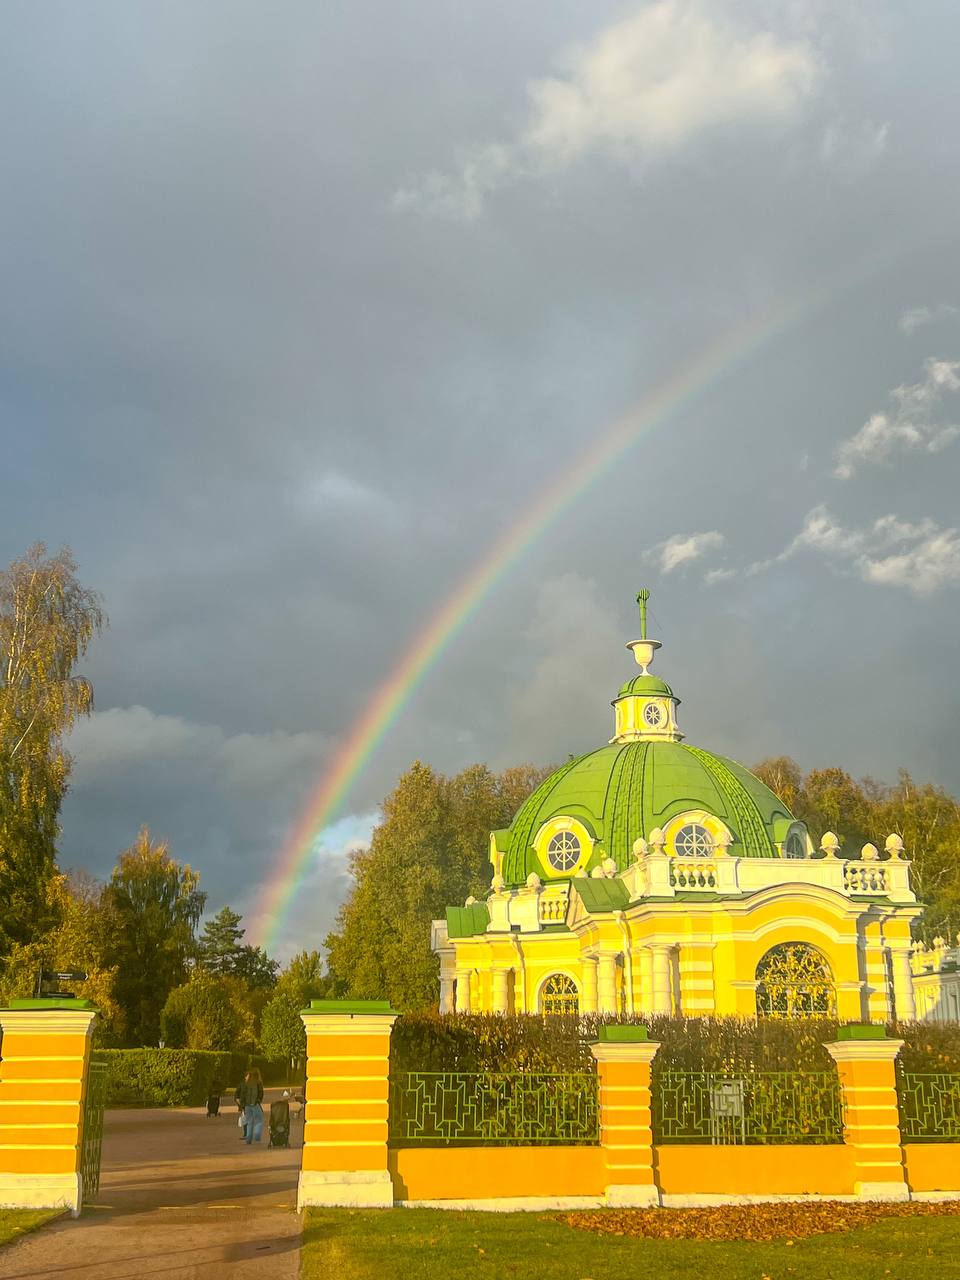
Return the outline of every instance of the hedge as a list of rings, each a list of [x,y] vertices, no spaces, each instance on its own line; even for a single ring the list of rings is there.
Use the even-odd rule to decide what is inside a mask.
[[[137,1105],[145,1107],[176,1106],[198,1106],[205,1102],[212,1083],[218,1080],[223,1096],[231,1095],[250,1067],[258,1068],[266,1085],[285,1083],[286,1063],[247,1054],[177,1049],[142,1048],[95,1050],[94,1058],[108,1065],[106,1106]]]
[[[391,1070],[395,1075],[407,1071],[572,1071],[593,1068],[590,1046],[603,1022],[615,1020],[596,1015],[577,1018],[424,1013],[403,1015],[395,1023],[391,1043]],[[785,1070],[830,1071],[834,1065],[823,1044],[837,1039],[838,1022],[824,1018],[783,1019],[689,1018],[660,1015],[620,1019],[649,1026],[650,1038],[661,1045],[654,1064],[657,1070],[721,1071],[732,1070],[780,1071]],[[888,1034],[905,1041],[900,1061],[906,1070],[960,1072],[960,1024],[913,1023],[889,1025]]]
[[[205,1102],[212,1083],[217,1079],[226,1093],[232,1081],[231,1054],[177,1049],[142,1048],[138,1049],[101,1050],[94,1053],[95,1060],[107,1063],[106,1106],[137,1105],[147,1107],[178,1106],[197,1106]]]

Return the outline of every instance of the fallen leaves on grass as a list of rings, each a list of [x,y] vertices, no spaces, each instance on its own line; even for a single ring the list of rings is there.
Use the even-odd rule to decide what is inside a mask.
[[[820,1234],[843,1232],[867,1226],[885,1218],[917,1216],[960,1216],[960,1202],[914,1202],[905,1204],[857,1203],[838,1201],[804,1201],[683,1209],[606,1210],[595,1212],[573,1212],[561,1215],[561,1220],[575,1229],[626,1237],[723,1241],[769,1241],[786,1239],[789,1245],[798,1239]]]

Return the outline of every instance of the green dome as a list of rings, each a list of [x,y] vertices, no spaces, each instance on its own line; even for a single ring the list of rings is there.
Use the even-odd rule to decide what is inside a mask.
[[[671,741],[634,741],[609,744],[567,763],[544,781],[520,808],[504,837],[502,873],[508,885],[520,886],[532,871],[547,878],[532,843],[542,824],[563,814],[580,820],[597,841],[588,870],[610,856],[622,871],[630,864],[633,842],[689,810],[705,810],[726,824],[734,838],[729,854],[744,857],[775,857],[774,834],[794,819],[777,795],[739,764],[695,747]],[[646,681],[642,691],[651,692],[650,684],[666,685],[650,676],[640,676],[624,688]]]
[[[674,697],[672,688],[665,682],[656,676],[647,674],[637,676],[621,686],[618,697],[622,697],[630,695],[663,695],[669,697]]]

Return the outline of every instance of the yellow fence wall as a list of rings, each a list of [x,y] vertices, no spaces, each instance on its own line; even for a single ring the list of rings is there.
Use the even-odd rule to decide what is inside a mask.
[[[659,1188],[664,1195],[776,1196],[790,1195],[852,1195],[854,1181],[850,1148],[842,1145],[736,1146],[662,1145],[654,1148],[655,1173]]]
[[[389,1168],[397,1201],[508,1199],[531,1197],[565,1198],[582,1197],[601,1198],[605,1184],[604,1155],[601,1147],[431,1148],[390,1150]]]
[[[932,1192],[945,1191],[960,1192],[960,1143],[923,1143],[904,1145],[903,1150],[906,1179],[911,1192]]]

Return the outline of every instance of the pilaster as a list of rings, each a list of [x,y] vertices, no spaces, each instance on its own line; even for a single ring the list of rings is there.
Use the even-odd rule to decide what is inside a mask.
[[[837,1064],[844,1102],[844,1141],[852,1149],[854,1173],[854,1192],[863,1199],[901,1201],[909,1199],[902,1156],[895,1068],[895,1061],[903,1041],[883,1038],[883,1027],[867,1025],[840,1027],[837,1042],[824,1045]]]
[[[98,1012],[86,1000],[56,1001],[46,999],[12,1001],[12,1008],[0,1010],[0,1184],[0,1208],[67,1208],[79,1214],[83,1196],[81,1165],[84,1105],[93,1027]]]
[[[600,1040],[590,1047],[598,1066],[600,1093],[600,1140],[604,1155],[606,1176],[605,1201],[610,1206],[647,1206],[660,1204],[660,1195],[654,1178],[651,1097],[651,1065],[660,1044],[646,1040],[646,1027],[611,1025],[600,1028]]]
[[[387,1149],[389,1118],[389,1056],[391,1029],[398,1014],[384,1001],[351,1001],[315,1000],[301,1015],[307,1034],[307,1077],[303,1153],[298,1192],[298,1209],[305,1206],[392,1207],[393,1185],[388,1168]]]

